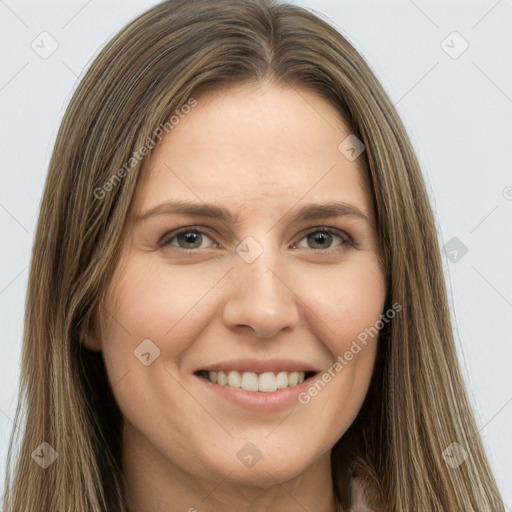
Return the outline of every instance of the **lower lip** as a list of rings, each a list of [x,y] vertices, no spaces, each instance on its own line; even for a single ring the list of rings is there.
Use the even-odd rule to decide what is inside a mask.
[[[310,385],[310,381],[315,377],[314,375],[300,384],[272,392],[254,392],[246,391],[240,388],[234,388],[227,385],[220,385],[209,381],[203,377],[197,376],[198,379],[208,388],[226,400],[240,407],[251,411],[268,412],[274,412],[281,411],[292,406],[300,403],[298,399],[299,394],[307,390]]]

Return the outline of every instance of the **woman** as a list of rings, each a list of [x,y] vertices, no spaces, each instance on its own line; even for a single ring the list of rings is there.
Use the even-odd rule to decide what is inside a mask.
[[[51,161],[36,236],[28,290],[18,420],[26,406],[24,433],[4,506],[5,512],[18,511],[305,510],[496,511],[504,510],[482,446],[457,363],[435,226],[419,165],[393,105],[360,55],[337,31],[306,10],[262,0],[174,0],[158,5],[130,24],[101,51],[78,88],[64,117]]]

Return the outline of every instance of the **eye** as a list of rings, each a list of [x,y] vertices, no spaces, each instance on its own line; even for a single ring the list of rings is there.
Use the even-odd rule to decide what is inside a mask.
[[[349,236],[337,229],[325,227],[320,227],[308,233],[296,243],[292,247],[293,249],[302,248],[329,251],[334,251],[338,249],[342,249],[344,245],[356,246]],[[222,246],[213,241],[211,237],[204,231],[190,225],[171,232],[165,235],[159,245],[160,247],[173,246],[185,250],[196,250]],[[205,241],[210,241],[209,245],[204,245]],[[304,239],[306,246],[300,244]],[[334,246],[336,239],[340,242]]]
[[[213,242],[211,238],[203,231],[190,227],[185,227],[165,235],[159,245],[162,246],[176,246],[181,249],[189,250],[194,249],[203,249],[202,244],[205,239]],[[215,246],[214,242],[211,246]]]
[[[347,244],[352,246],[356,245],[351,240],[349,236],[338,230],[332,228],[322,227],[314,230],[305,235],[301,240],[305,240],[307,245],[306,247],[300,246],[300,242],[293,245],[293,248],[307,248],[332,251],[337,249],[332,247],[336,238],[341,242],[335,247],[340,247]]]

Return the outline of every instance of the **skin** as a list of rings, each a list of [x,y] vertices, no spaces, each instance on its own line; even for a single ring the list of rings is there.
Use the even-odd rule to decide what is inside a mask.
[[[337,147],[351,133],[334,107],[310,90],[265,83],[233,87],[198,97],[198,104],[153,150],[133,205],[134,218],[166,201],[186,200],[223,206],[239,216],[237,223],[176,213],[158,214],[130,223],[121,260],[88,341],[89,348],[103,351],[109,379],[125,421],[123,432],[123,472],[126,478],[128,507],[131,512],[155,512],[163,510],[200,512],[336,510],[331,481],[330,450],[356,417],[368,389],[376,353],[376,340],[370,341],[306,406],[297,402],[283,411],[268,413],[246,411],[212,392],[193,373],[198,367],[236,358],[292,358],[326,371],[365,328],[375,324],[383,310],[386,290],[383,273],[378,264],[378,247],[370,194],[362,177],[361,159],[349,161]],[[323,203],[342,200],[365,212],[370,221],[349,215],[297,222],[292,219],[297,209],[309,203]],[[249,264],[236,253],[236,246],[250,235],[263,247],[263,253]],[[150,338],[161,354],[147,367],[133,353],[142,340]],[[252,468],[241,463],[236,453],[250,441],[263,456]],[[204,233],[191,243],[169,233],[190,225]],[[322,226],[340,230],[323,241],[312,235]],[[345,241],[347,234],[358,246]]]

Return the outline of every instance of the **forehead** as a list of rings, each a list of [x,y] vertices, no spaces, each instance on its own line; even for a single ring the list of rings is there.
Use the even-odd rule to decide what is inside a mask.
[[[351,200],[370,210],[371,203],[365,181],[362,157],[351,162],[339,148],[340,144],[350,134],[350,130],[336,109],[322,97],[307,89],[265,84],[261,85],[233,86],[197,97],[197,105],[178,121],[152,152],[145,167],[142,185],[138,192],[136,212],[172,198],[182,198],[229,203],[235,207],[250,210],[266,207],[280,208],[290,206],[306,197],[310,200]]]

